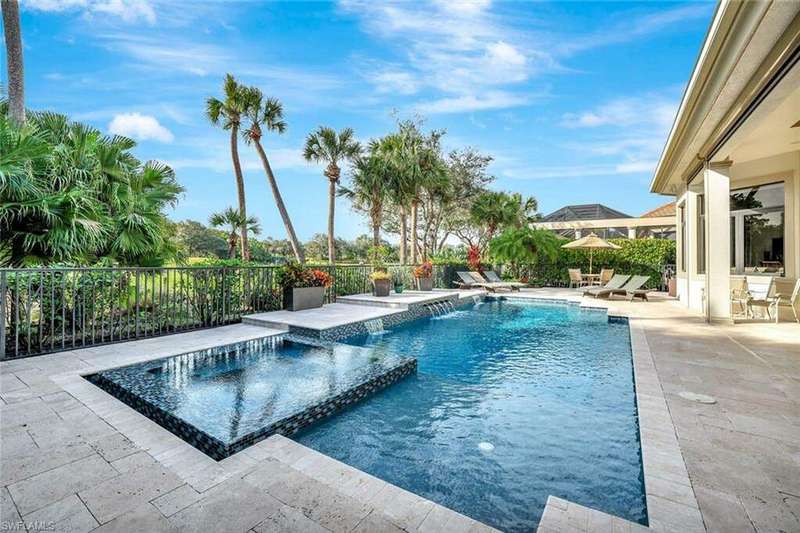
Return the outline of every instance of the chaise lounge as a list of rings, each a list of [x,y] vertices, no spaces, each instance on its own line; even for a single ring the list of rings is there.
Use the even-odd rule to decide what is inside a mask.
[[[520,288],[527,287],[527,284],[525,283],[514,281],[504,281],[498,276],[496,272],[490,270],[484,272],[484,276],[488,282],[493,283],[502,283],[510,286],[512,290],[520,291]],[[481,275],[475,272],[470,273],[474,275],[476,274]]]
[[[611,291],[617,289],[621,289],[626,282],[630,279],[629,275],[616,274],[603,286],[590,288],[583,291],[583,295],[588,295],[597,298],[600,294],[605,295]]]

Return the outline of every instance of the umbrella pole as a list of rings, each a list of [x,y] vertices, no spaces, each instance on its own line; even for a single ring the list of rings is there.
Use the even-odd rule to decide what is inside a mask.
[[[592,274],[592,264],[593,250],[594,249],[590,248],[590,259],[589,270],[589,274]]]

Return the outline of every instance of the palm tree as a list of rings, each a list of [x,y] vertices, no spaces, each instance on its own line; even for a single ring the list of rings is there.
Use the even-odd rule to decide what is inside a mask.
[[[470,209],[470,217],[475,225],[486,226],[486,244],[493,238],[497,230],[510,226],[520,226],[521,206],[517,198],[504,192],[492,191],[486,191],[476,197]]]
[[[367,212],[369,216],[372,229],[372,244],[375,248],[381,245],[380,234],[384,204],[389,193],[388,186],[390,182],[387,175],[387,164],[378,154],[380,141],[371,141],[369,149],[369,155],[356,159],[350,187],[341,187],[340,194],[352,200],[356,207]]]
[[[263,166],[279,212],[282,219],[296,259],[299,263],[304,264],[304,252],[298,240],[266,154],[261,143],[264,128],[268,131],[274,131],[280,134],[286,130],[286,123],[283,119],[283,111],[281,102],[274,98],[264,99],[260,89],[252,87],[247,90],[247,98],[248,102],[246,116],[248,122],[247,127],[243,134],[247,143],[254,144]]]
[[[327,127],[319,127],[316,131],[308,135],[304,149],[304,158],[308,161],[327,164],[324,174],[328,179],[329,183],[328,241],[328,257],[330,265],[335,262],[334,223],[334,215],[336,190],[340,177],[339,162],[347,160],[351,160],[358,155],[361,150],[359,143],[354,139],[354,131],[350,128],[346,128],[337,133],[334,129]]]
[[[17,0],[2,0],[2,9],[3,23],[7,56],[9,110],[12,119],[18,124],[23,124],[25,120],[23,56],[20,27],[19,6]]]
[[[209,218],[209,224],[213,227],[217,228],[224,227],[228,227],[228,254],[230,259],[235,259],[238,237],[243,231],[247,233],[251,232],[255,235],[260,234],[260,227],[257,218],[244,216],[238,211],[232,207],[228,207],[224,211],[213,213]]]
[[[206,102],[206,114],[212,124],[230,131],[230,149],[236,182],[239,211],[246,218],[246,203],[244,181],[238,150],[238,138],[242,117],[246,112],[249,104],[247,88],[238,84],[231,74],[226,74],[223,85],[224,101],[213,97],[208,98]],[[246,261],[250,259],[248,237],[245,228],[241,228],[241,238],[242,258]]]

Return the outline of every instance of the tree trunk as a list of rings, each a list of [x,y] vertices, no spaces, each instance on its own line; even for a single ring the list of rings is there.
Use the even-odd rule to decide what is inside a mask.
[[[238,150],[238,126],[234,125],[231,129],[230,146],[236,181],[239,210],[242,218],[246,220],[246,203],[243,177]],[[241,227],[241,253],[243,261],[249,261],[249,256],[248,228],[246,224]]]
[[[335,248],[334,225],[335,198],[336,192],[336,180],[332,179],[329,179],[329,202],[328,225],[328,258],[331,265],[335,264]]]
[[[18,0],[2,0],[2,11],[7,58],[9,110],[12,120],[21,125],[25,122],[24,85],[23,56],[20,27],[19,9]]]
[[[417,234],[417,220],[418,200],[413,200],[411,206],[411,226],[410,230],[411,234],[411,259],[412,265],[416,265],[418,261]]]
[[[273,173],[266,154],[264,151],[260,141],[254,139],[254,143],[259,156],[261,160],[278,209],[284,224],[296,259],[299,263],[304,264],[304,256],[302,248],[298,241],[293,227],[279,190]]]
[[[399,249],[400,263],[403,265],[407,264],[406,254],[407,234],[407,215],[405,206],[401,206],[400,209],[401,213],[400,236],[400,244]]]
[[[228,242],[229,246],[228,253],[229,259],[235,259],[236,257],[237,236],[235,232],[232,232],[229,236]]]
[[[371,218],[373,233],[373,246],[376,247],[380,246],[380,232],[381,220],[382,206],[378,203],[373,203],[371,210]]]

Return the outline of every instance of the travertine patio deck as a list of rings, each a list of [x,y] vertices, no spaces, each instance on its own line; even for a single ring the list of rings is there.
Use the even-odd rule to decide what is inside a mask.
[[[0,363],[0,416],[3,420],[0,441],[0,513],[6,530],[22,520],[40,529],[82,531],[170,531],[174,530],[257,531],[390,531],[394,530],[461,531],[486,529],[478,523],[283,438],[273,437],[221,462],[214,461],[79,377],[81,373],[269,334],[265,327],[240,325]],[[800,324],[748,324],[710,327],[675,303],[661,299],[649,303],[583,300],[585,305],[610,307],[610,313],[630,316],[634,350],[636,371],[649,511],[654,528],[678,531],[800,531]],[[635,525],[557,498],[550,499],[540,526],[540,531],[610,531],[640,529]],[[523,297],[581,299],[575,290],[542,289],[523,292]],[[684,391],[714,395],[717,404],[697,404],[679,396]]]

